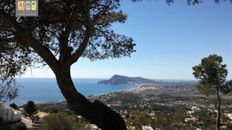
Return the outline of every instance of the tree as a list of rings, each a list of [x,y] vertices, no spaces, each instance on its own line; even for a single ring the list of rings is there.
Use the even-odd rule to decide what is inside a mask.
[[[227,81],[226,79],[228,72],[226,68],[226,65],[221,62],[223,62],[223,58],[222,57],[215,54],[213,55],[209,55],[209,56],[202,59],[200,64],[193,67],[193,74],[195,77],[195,78],[199,80],[199,83],[197,85],[197,89],[202,93],[206,95],[216,95],[217,99],[217,109],[216,128],[218,130],[220,130],[221,106],[221,98],[220,94],[223,93],[225,94],[230,92],[232,87],[232,79],[231,81]]]
[[[34,65],[40,63],[48,65],[54,73],[59,87],[61,91],[72,110],[73,110],[101,128],[105,130],[113,129],[122,130],[126,129],[126,126],[122,117],[117,113],[99,101],[91,102],[76,90],[71,77],[70,72],[71,65],[75,63],[80,57],[86,57],[93,60],[112,58],[118,58],[124,56],[129,56],[134,50],[135,45],[132,39],[123,35],[117,34],[111,29],[111,25],[116,22],[123,23],[128,16],[118,9],[120,5],[120,1],[104,0],[103,1],[93,0],[78,1],[74,0],[41,0],[39,3],[39,17],[15,17],[15,0],[0,0],[0,54],[0,71],[1,79],[7,87],[10,83],[14,83],[14,77],[25,72],[26,68]]]
[[[18,110],[18,106],[14,103],[11,103],[9,106],[12,108],[16,109],[17,110]]]
[[[27,104],[26,103],[23,107],[25,112],[30,116],[32,116],[38,109],[38,108],[34,102],[32,101],[28,101]]]
[[[117,113],[99,101],[90,102],[89,100],[76,90],[70,74],[72,64],[78,61],[80,57],[85,57],[94,60],[112,58],[117,58],[125,56],[129,56],[135,51],[134,48],[135,44],[131,38],[116,33],[111,29],[111,25],[117,22],[121,23],[125,22],[127,15],[120,10],[120,0],[86,0],[82,1],[70,0],[39,0],[39,17],[15,17],[15,0],[0,0],[0,80],[1,84],[0,93],[0,99],[7,96],[7,99],[11,99],[17,96],[17,87],[15,87],[15,76],[19,76],[25,72],[27,68],[37,64],[48,65],[56,76],[57,83],[63,95],[70,106],[77,114],[81,115],[104,130],[108,130],[112,129],[117,130],[125,130],[126,126],[122,117]],[[187,0],[191,2],[198,0]],[[171,0],[167,0],[168,3],[173,1]]]

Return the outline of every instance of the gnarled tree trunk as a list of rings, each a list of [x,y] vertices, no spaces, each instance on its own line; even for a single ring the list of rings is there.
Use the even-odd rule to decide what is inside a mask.
[[[61,70],[60,68],[59,71],[55,73],[56,75],[57,82],[60,89],[67,102],[70,106],[73,111],[87,119],[91,123],[95,124],[100,128],[104,130],[127,130],[125,123],[125,122],[121,116],[110,108],[105,105],[99,101],[90,102],[89,100],[85,98],[82,94],[77,91],[71,78],[70,71],[70,67],[67,67],[63,68],[63,66]]]

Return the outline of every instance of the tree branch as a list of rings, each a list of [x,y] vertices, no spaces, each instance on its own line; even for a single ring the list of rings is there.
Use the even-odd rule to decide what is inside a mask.
[[[8,24],[9,24],[13,27],[15,27],[17,24],[15,17],[12,16],[8,14],[3,11],[0,11],[0,17],[1,17],[6,20]]]
[[[37,40],[33,37],[30,29],[26,28],[24,28],[18,27],[17,29],[16,27],[16,32],[15,34],[17,42],[23,46],[30,47],[43,59],[54,72],[54,73],[58,71],[58,62],[56,58],[48,48],[43,45]],[[28,37],[25,37],[26,36]]]
[[[48,48],[39,43],[40,42],[31,36],[33,35],[28,35],[30,36],[26,38],[29,40],[26,40],[26,45],[29,45],[27,46],[33,48],[34,51],[44,60],[53,71],[55,73],[57,72],[59,68],[57,67],[59,67],[58,60],[56,58]]]
[[[82,41],[79,46],[79,48],[75,51],[73,55],[70,56],[67,60],[66,65],[70,65],[76,62],[81,56],[86,49],[87,47],[92,34],[93,27],[92,23],[93,24],[90,19],[90,14],[89,10],[90,6],[90,1],[88,0],[83,6],[82,4],[83,12],[84,24],[86,28],[84,35],[84,37]]]
[[[91,37],[92,29],[92,27],[87,27],[86,32],[85,30],[83,41],[81,42],[79,47],[72,56],[68,58],[67,63],[69,65],[70,65],[76,62],[81,56],[83,52],[84,52],[88,45],[90,37]]]
[[[16,32],[15,36],[17,36],[16,41],[17,39],[18,43],[24,46],[30,47],[33,48],[33,49],[51,68],[54,72],[57,72],[57,68],[58,62],[56,58],[49,49],[44,46],[41,44],[34,38],[33,37],[30,31],[25,28],[21,28],[21,26],[17,23],[15,18],[14,17],[9,15],[3,11],[0,11],[0,17],[1,17],[14,28],[15,28],[15,32]],[[13,42],[10,40],[14,40],[11,38],[10,39],[6,39],[3,41],[0,42]],[[27,36],[26,38],[24,37]],[[24,35],[23,33],[24,31]],[[26,35],[25,33],[26,31]]]
[[[0,39],[0,44],[6,44],[12,42],[16,42],[16,39],[14,38],[5,38],[7,39],[3,38],[5,39]]]
[[[64,61],[67,57],[68,56],[72,55],[71,54],[71,51],[69,51],[68,42],[69,35],[72,27],[72,25],[70,21],[72,21],[71,19],[67,20],[69,21],[65,27],[64,26],[64,31],[62,31],[62,32],[59,39],[60,55],[59,60],[60,62],[64,62]]]

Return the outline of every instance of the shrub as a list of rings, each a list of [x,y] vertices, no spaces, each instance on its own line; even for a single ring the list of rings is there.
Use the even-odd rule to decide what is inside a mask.
[[[18,110],[18,106],[14,103],[11,103],[9,106],[12,108],[16,109],[17,110]]]
[[[27,104],[23,105],[25,106],[23,107],[25,112],[30,116],[32,116],[38,109],[36,105],[33,101],[28,101]]]
[[[131,112],[127,119],[127,121],[126,121],[128,125],[134,126],[136,130],[142,130],[142,125],[150,125],[152,122],[152,117],[149,115],[148,114],[146,111],[135,111]]]
[[[49,115],[44,118],[44,125],[39,129],[42,130],[88,130],[91,128],[85,127],[89,124],[86,121],[81,118],[76,117],[78,116],[72,115],[68,115],[67,113],[57,112],[59,113],[54,113]]]
[[[0,127],[0,130],[27,130],[27,129],[24,123],[20,122],[14,124],[10,124],[5,126]]]

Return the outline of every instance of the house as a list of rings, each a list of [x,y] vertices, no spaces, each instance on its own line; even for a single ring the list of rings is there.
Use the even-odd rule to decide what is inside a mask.
[[[22,115],[21,111],[19,111],[8,106],[2,103],[0,103],[0,119],[1,117],[4,121],[9,122],[17,122],[21,120]]]
[[[32,121],[32,126],[35,127],[41,127],[44,122],[43,118],[49,115],[49,114],[44,112],[38,111],[40,112],[37,112],[34,116],[38,117],[40,119]]]
[[[150,126],[142,126],[142,130],[155,130]]]
[[[102,130],[99,128],[94,124],[90,124],[90,130]]]
[[[38,112],[33,116],[37,116],[42,119],[43,118],[48,115],[50,114],[40,111]]]
[[[184,122],[185,121],[186,122],[197,122],[197,119],[194,117],[190,117],[192,118],[185,118]]]
[[[228,113],[227,115],[226,113],[226,117],[227,117],[232,120],[232,113]]]

